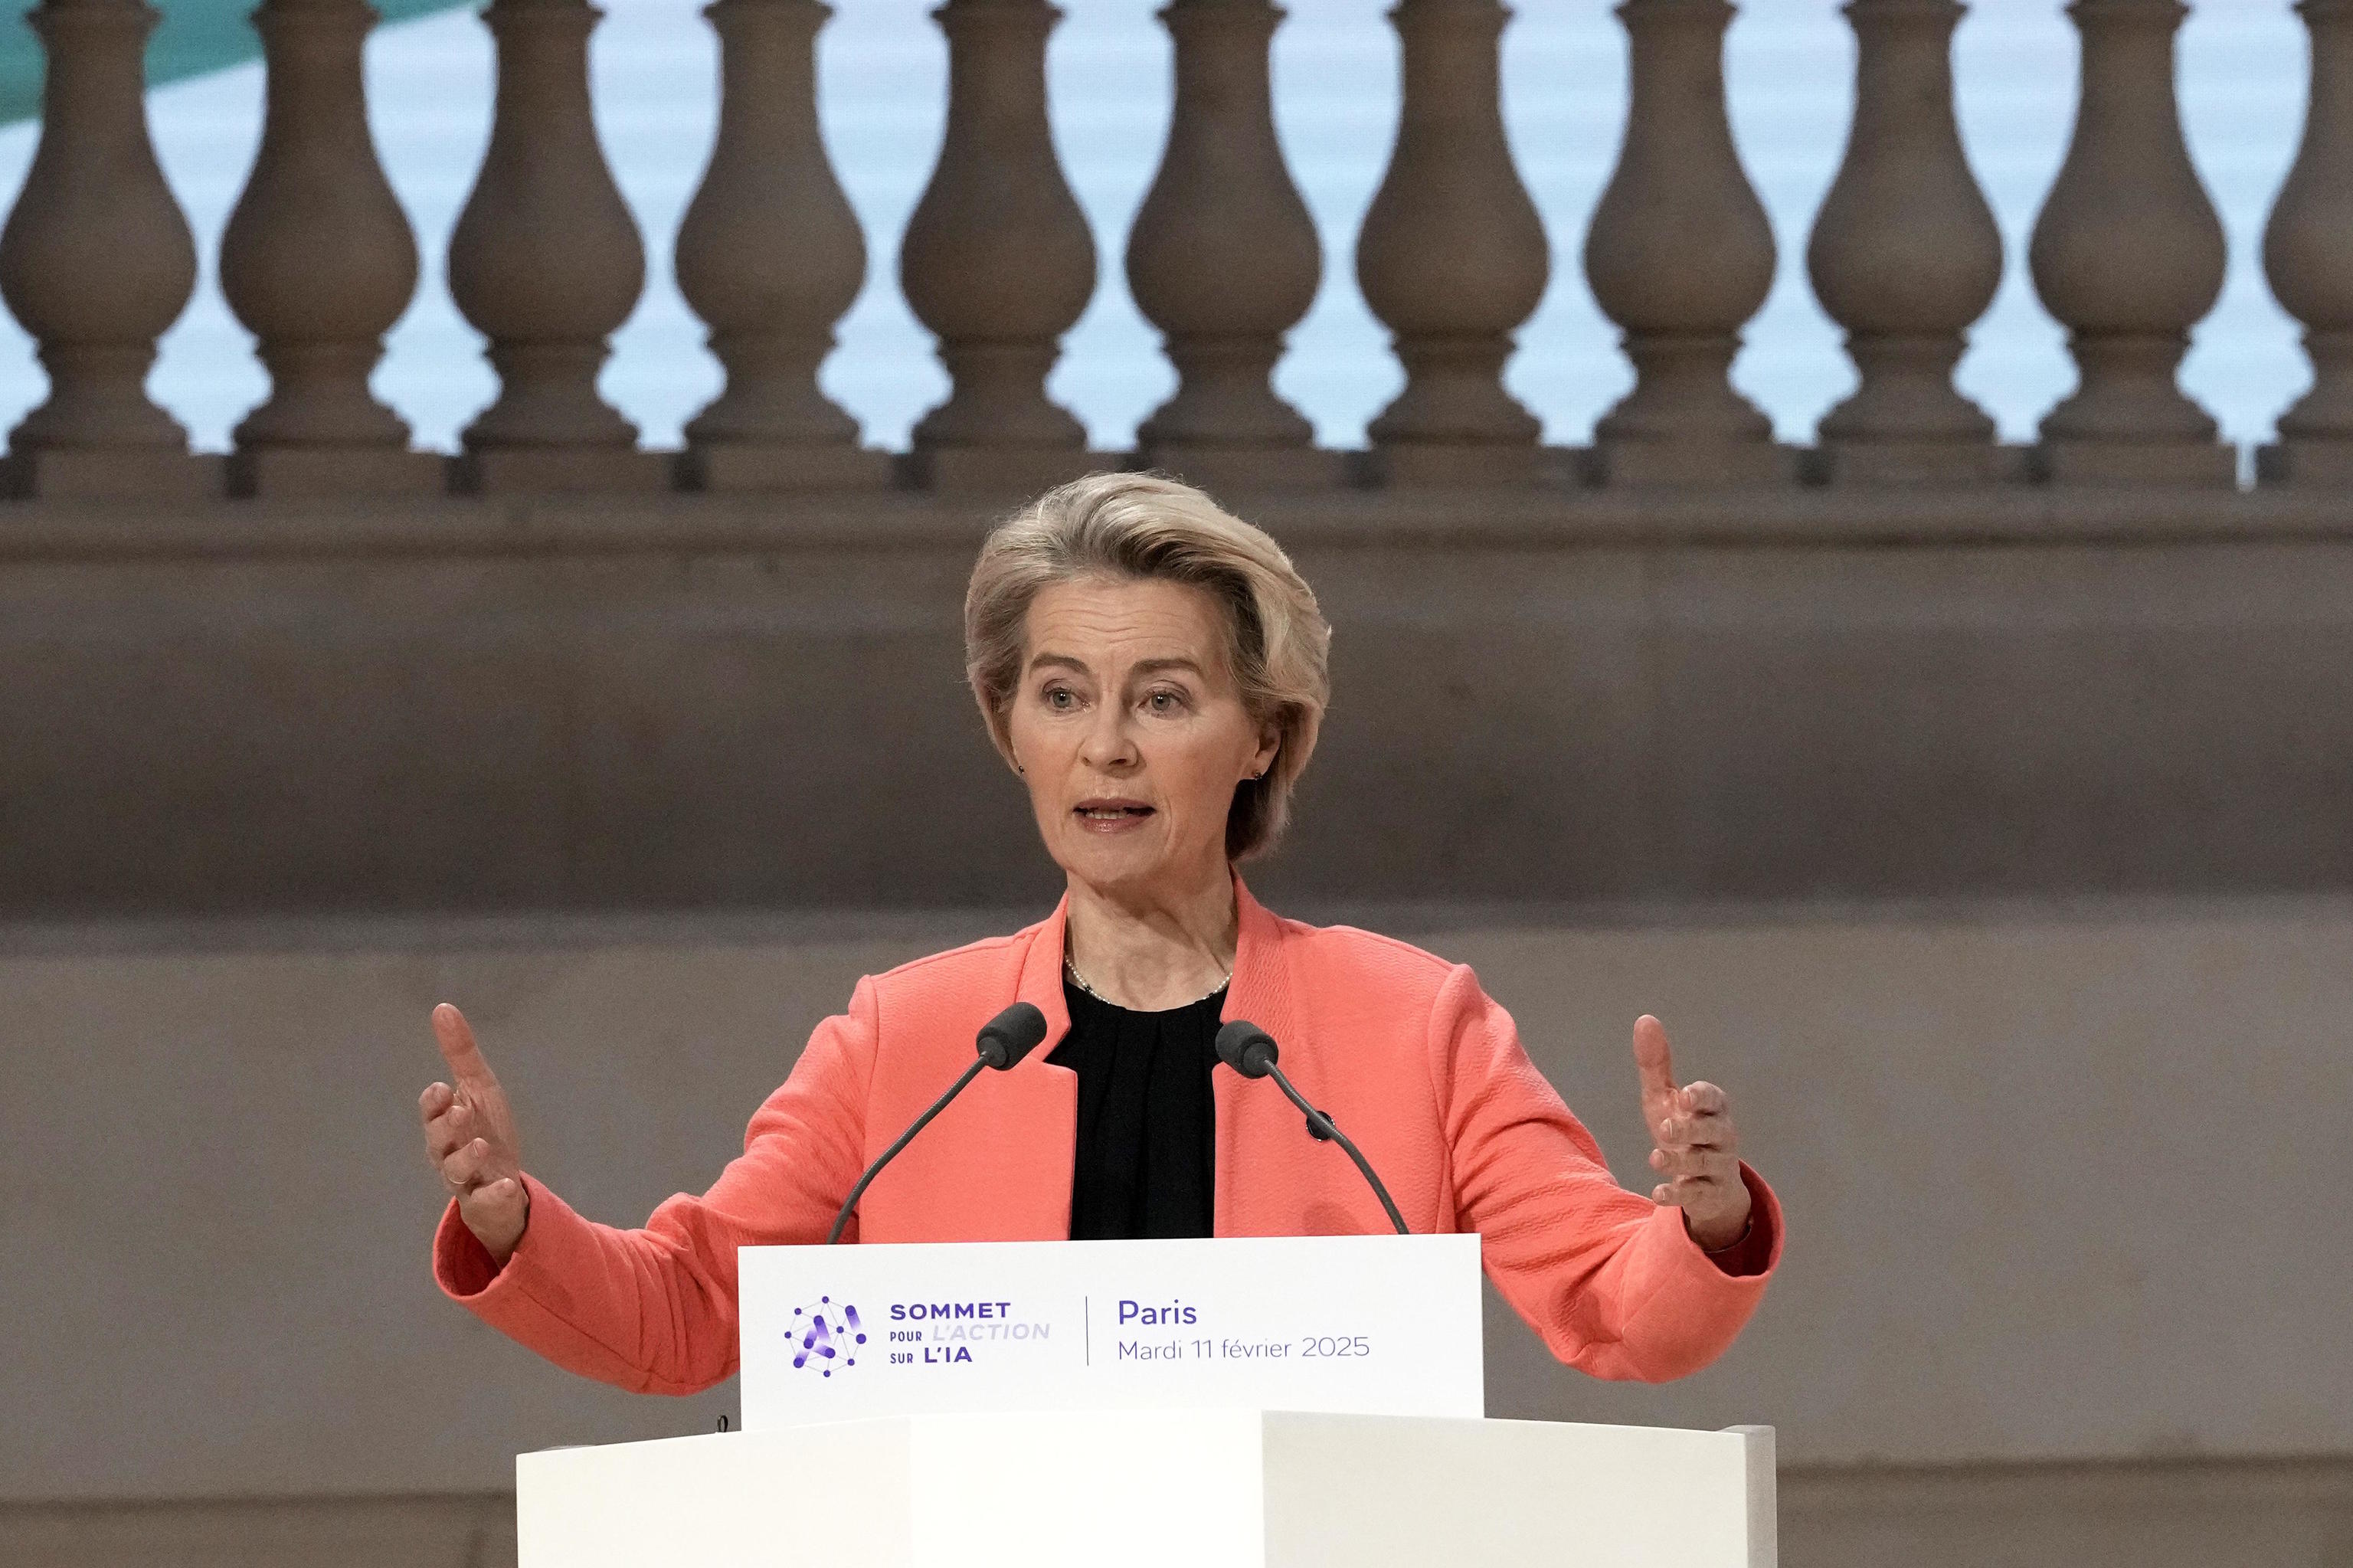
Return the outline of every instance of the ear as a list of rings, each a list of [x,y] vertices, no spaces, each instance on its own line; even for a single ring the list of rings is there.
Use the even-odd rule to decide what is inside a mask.
[[[1279,726],[1272,720],[1261,724],[1258,739],[1259,744],[1251,758],[1250,771],[1253,777],[1262,777],[1271,767],[1280,751],[1282,739]]]
[[[1024,769],[1014,751],[1010,729],[1009,712],[1001,712],[992,705],[986,695],[976,686],[972,691],[992,745],[1010,769],[1018,776],[1024,776]]]

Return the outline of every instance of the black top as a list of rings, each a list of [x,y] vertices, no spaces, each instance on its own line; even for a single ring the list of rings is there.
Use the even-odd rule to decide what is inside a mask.
[[[1064,991],[1072,1026],[1048,1060],[1078,1073],[1078,1107],[1070,1236],[1073,1240],[1210,1236],[1214,1226],[1215,1109],[1211,1074],[1225,990],[1172,1011],[1138,1012],[1113,1005],[1083,991],[1065,978]]]

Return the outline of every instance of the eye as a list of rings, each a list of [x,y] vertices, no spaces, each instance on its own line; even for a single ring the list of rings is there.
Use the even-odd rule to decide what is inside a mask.
[[[1144,700],[1147,711],[1155,715],[1166,715],[1182,712],[1188,705],[1186,693],[1179,689],[1163,687],[1148,692]]]
[[[1048,686],[1041,694],[1044,704],[1050,710],[1057,712],[1067,712],[1074,710],[1079,705],[1078,695],[1068,686],[1058,683]]]

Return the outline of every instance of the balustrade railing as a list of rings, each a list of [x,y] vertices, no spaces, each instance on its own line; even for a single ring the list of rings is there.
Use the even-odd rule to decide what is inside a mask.
[[[155,14],[141,0],[40,0],[29,16],[48,57],[39,150],[0,239],[0,296],[37,341],[51,395],[10,434],[5,472],[16,495],[416,493],[424,490],[1020,491],[1103,463],[1136,461],[1244,490],[1376,485],[1676,487],[2232,484],[2238,458],[2176,377],[2190,333],[2223,284],[2225,237],[2182,139],[2173,65],[2181,0],[2073,0],[2082,46],[2077,123],[2028,249],[2033,288],[2065,332],[2079,379],[2025,448],[2006,448],[1952,373],[2003,271],[2002,240],[1957,136],[1950,57],[1958,0],[1848,0],[1857,47],[1855,106],[1842,164],[1812,227],[1805,265],[1860,378],[1802,450],[1781,443],[1728,373],[1778,265],[1773,234],[1732,136],[1722,60],[1728,0],[1622,0],[1631,94],[1620,159],[1584,237],[1584,272],[1635,374],[1579,452],[1549,451],[1502,372],[1554,264],[1499,111],[1500,0],[1397,0],[1402,112],[1388,166],[1356,242],[1356,277],[1406,376],[1358,454],[1322,450],[1271,378],[1327,260],[1282,151],[1270,101],[1270,48],[1283,15],[1270,0],[1169,0],[1176,91],[1163,158],[1127,239],[1125,275],[1179,382],[1124,453],[1099,453],[1046,387],[1062,340],[1099,287],[1099,255],[1049,133],[1046,46],[1060,14],[1047,0],[946,0],[935,13],[951,60],[944,142],[898,258],[904,299],[934,337],[952,388],[896,456],[868,450],[816,376],[865,273],[866,240],[826,154],[816,109],[819,0],[715,0],[723,101],[713,156],[676,240],[675,272],[726,377],[676,454],[650,451],[596,387],[609,341],[644,287],[646,249],[596,140],[586,49],[598,14],[586,0],[491,0],[498,72],[492,137],[447,256],[451,297],[486,340],[500,389],[450,459],[418,451],[367,377],[417,281],[417,249],[367,134],[359,54],[373,16],[361,0],[262,0],[268,103],[260,150],[221,247],[221,286],[271,379],[225,463],[201,457],[142,387],[158,337],[190,297],[196,256],[146,133],[139,58]],[[2264,237],[2264,270],[2282,305],[2302,323],[2315,381],[2255,462],[2263,483],[2330,486],[2353,475],[2353,0],[2299,0],[2311,44],[2310,111]]]

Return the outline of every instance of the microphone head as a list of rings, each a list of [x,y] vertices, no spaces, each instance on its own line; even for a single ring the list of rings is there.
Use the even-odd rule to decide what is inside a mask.
[[[1008,1006],[984,1024],[976,1035],[976,1050],[981,1060],[995,1070],[1008,1070],[1017,1065],[1045,1038],[1049,1025],[1040,1009],[1024,1001]]]
[[[1275,1041],[1265,1031],[1249,1021],[1238,1019],[1223,1023],[1216,1037],[1216,1050],[1221,1061],[1247,1078],[1263,1078],[1272,1070],[1280,1055]]]

